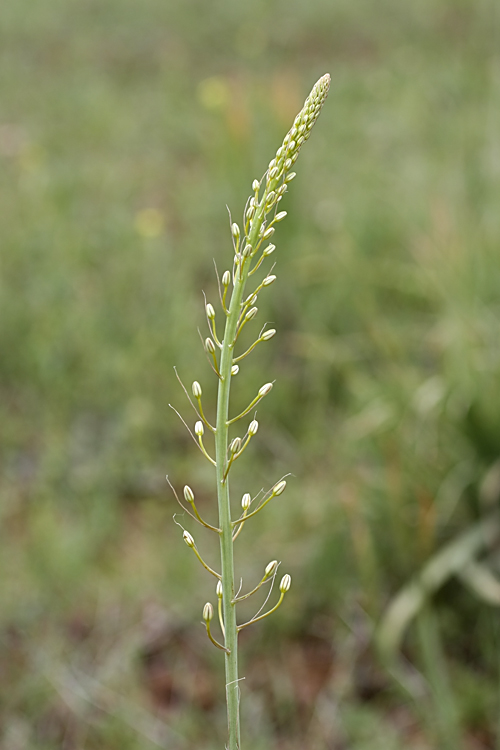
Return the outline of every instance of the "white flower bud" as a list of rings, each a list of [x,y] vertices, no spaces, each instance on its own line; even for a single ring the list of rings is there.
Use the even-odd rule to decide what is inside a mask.
[[[275,167],[271,169],[268,174],[268,180],[272,180],[276,178],[278,176],[279,172],[280,171],[278,167]]]
[[[285,211],[281,211],[274,217],[274,221],[276,222],[280,222],[281,221],[287,216],[287,212]]]
[[[274,244],[269,244],[263,251],[263,255],[265,256],[269,256],[274,251],[276,247]]]
[[[197,399],[201,398],[202,394],[202,389],[198,381],[194,381],[192,385],[192,389],[193,397]]]
[[[279,159],[281,156],[283,152],[283,147],[278,148],[278,149],[276,153],[276,157]]]
[[[285,178],[285,182],[287,183],[292,181],[295,178],[296,174],[295,172],[290,172]]]
[[[253,183],[252,181],[252,188],[255,192],[256,191],[260,188],[260,183],[257,179],[254,179]]]
[[[292,161],[289,157],[285,162],[284,165],[285,170],[287,170],[291,167],[293,162]]]
[[[301,146],[305,139],[303,136],[300,136],[297,140],[297,146],[299,147]]]
[[[235,454],[240,450],[241,446],[241,442],[242,442],[240,437],[235,437],[232,441],[229,447],[231,454]]]
[[[231,367],[231,375],[233,376],[238,374],[239,370],[239,366],[240,365],[236,364]]]
[[[243,510],[248,510],[251,504],[251,497],[250,493],[245,493],[242,498],[242,499],[241,503]]]
[[[252,305],[256,302],[257,298],[257,295],[256,295],[252,292],[246,299],[244,304],[246,305],[248,304]]]
[[[240,234],[240,229],[237,223],[233,223],[231,226],[231,231],[234,238],[239,238]]]
[[[271,170],[276,166],[276,159],[272,159],[268,166],[268,169]]]
[[[207,352],[211,354],[215,354],[215,347],[214,343],[210,337],[207,337],[205,341],[205,347]]]
[[[280,583],[280,592],[284,594],[285,593],[290,589],[291,583],[291,577],[289,574],[285,574],[282,579]]]
[[[194,430],[196,435],[199,437],[202,437],[204,433],[204,427],[202,421],[198,420],[195,424]]]
[[[253,420],[250,424],[248,429],[248,433],[250,436],[254,436],[257,432],[259,427],[259,424],[257,420]]]
[[[269,238],[273,235],[275,231],[274,227],[268,227],[270,228],[266,229],[262,235],[263,239],[267,239]]]
[[[273,385],[272,383],[268,383],[264,385],[259,389],[258,394],[261,397],[263,397],[269,394],[269,393],[272,389]]]
[[[276,329],[269,329],[263,333],[261,337],[262,342],[263,341],[267,341],[274,337],[276,333]]]
[[[273,202],[276,196],[276,192],[275,191],[271,191],[268,195],[266,200],[266,204],[269,204]]]
[[[286,184],[282,184],[278,189],[278,195],[281,197],[287,190],[287,186]]]
[[[192,490],[189,486],[186,485],[183,490],[184,496],[187,502],[191,504],[194,502],[194,494]]]
[[[273,575],[278,565],[278,561],[277,560],[273,560],[266,566],[265,571],[265,578],[269,578],[272,574]]]
[[[295,141],[292,139],[288,145],[287,149],[289,153],[290,152],[293,151],[296,145]]]
[[[216,588],[216,593],[218,598],[221,598],[223,595],[223,589],[221,580],[220,579],[217,583]]]
[[[224,287],[230,286],[229,285],[231,281],[231,275],[229,270],[226,270],[223,275],[222,278],[222,283]]]
[[[248,219],[252,219],[255,213],[255,207],[251,205],[247,210],[246,214],[246,218]]]
[[[191,548],[195,546],[194,538],[192,536],[189,532],[185,530],[183,533],[183,538],[187,546],[191,547]]]
[[[206,314],[209,319],[212,320],[215,318],[215,311],[213,306],[211,303],[207,303],[206,306]]]
[[[272,493],[273,496],[278,496],[283,493],[285,489],[287,484],[285,480],[282,480],[276,484],[273,488]]]
[[[249,321],[255,317],[258,311],[258,308],[256,307],[252,307],[245,315],[245,320]]]
[[[270,274],[263,280],[262,284],[265,288],[266,287],[272,284],[276,279],[276,275]]]
[[[211,603],[207,602],[204,607],[203,612],[203,620],[207,623],[211,621],[213,617],[213,608]]]
[[[253,250],[252,245],[248,244],[244,247],[243,254],[244,257],[248,257],[251,255]]]

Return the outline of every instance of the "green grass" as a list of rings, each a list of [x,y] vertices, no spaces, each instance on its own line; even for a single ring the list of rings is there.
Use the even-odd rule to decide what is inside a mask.
[[[404,654],[432,682],[425,642],[440,645],[447,697],[441,706],[430,688],[427,718],[397,689],[369,650],[373,627],[396,592],[443,546],[499,501],[493,465],[500,452],[498,238],[500,89],[498,77],[499,17],[493,1],[346,2],[190,3],[43,0],[3,4],[0,10],[0,173],[2,245],[0,256],[0,554],[1,714],[3,747],[144,749],[155,716],[183,736],[178,750],[223,747],[224,699],[216,694],[221,672],[197,620],[208,587],[170,522],[175,509],[163,477],[207,487],[202,513],[216,512],[210,477],[167,404],[184,405],[171,366],[209,390],[209,377],[195,328],[203,325],[201,289],[214,290],[213,257],[222,271],[230,257],[225,204],[237,212],[315,78],[328,69],[333,76],[329,99],[285,206],[290,218],[280,229],[278,280],[263,316],[278,328],[277,346],[259,353],[238,393],[244,407],[266,371],[277,375],[254,458],[256,487],[294,466],[286,497],[290,516],[284,521],[278,504],[254,524],[251,549],[241,537],[241,560],[267,560],[270,546],[294,565],[287,613],[241,642],[246,661],[246,746],[295,749],[307,746],[434,748],[439,737],[458,731],[463,747],[498,748],[498,613],[453,578],[431,603],[432,619],[409,627]],[[68,699],[70,680],[92,680],[93,697]],[[315,664],[327,661],[322,649],[331,649],[331,671],[321,677]],[[129,727],[130,705],[145,711],[135,728]],[[175,739],[162,737],[163,747],[176,748]]]

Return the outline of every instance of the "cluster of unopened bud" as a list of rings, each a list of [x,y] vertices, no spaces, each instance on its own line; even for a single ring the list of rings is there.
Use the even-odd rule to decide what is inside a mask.
[[[291,129],[286,136],[281,147],[277,150],[275,158],[270,162],[267,174],[267,184],[273,183],[285,172],[284,181],[288,182],[295,177],[295,173],[286,174],[297,158],[302,144],[307,140],[316,121],[327,96],[330,84],[330,76],[327,74],[318,81],[307,98],[301,111],[297,116]]]

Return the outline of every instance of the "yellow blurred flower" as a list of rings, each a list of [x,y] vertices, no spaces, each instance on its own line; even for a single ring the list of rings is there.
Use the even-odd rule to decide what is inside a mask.
[[[165,221],[163,213],[158,209],[149,207],[138,211],[135,216],[134,226],[139,235],[146,238],[155,238],[161,235],[164,231]]]
[[[211,110],[221,109],[228,103],[230,96],[229,86],[224,78],[218,76],[214,76],[201,81],[198,86],[198,96],[199,100],[204,107]]]

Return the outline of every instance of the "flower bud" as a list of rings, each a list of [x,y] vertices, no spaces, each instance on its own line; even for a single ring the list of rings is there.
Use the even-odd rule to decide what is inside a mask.
[[[261,397],[263,397],[269,394],[269,393],[272,389],[273,385],[272,383],[268,383],[264,385],[259,389],[258,394]]]
[[[287,216],[287,212],[285,211],[281,211],[274,217],[274,221],[276,222],[280,222],[281,221]]]
[[[207,602],[204,607],[203,612],[203,620],[207,623],[208,623],[212,620],[213,616],[213,608],[211,603]]]
[[[285,489],[287,484],[285,480],[282,480],[276,484],[273,488],[272,493],[273,496],[278,496],[283,493]]]
[[[292,139],[288,145],[287,149],[289,153],[290,152],[293,151],[296,145],[295,141]]]
[[[276,196],[276,192],[275,191],[271,191],[268,195],[266,200],[266,204],[269,204],[273,202]]]
[[[207,303],[206,306],[206,314],[209,319],[212,320],[215,318],[215,311],[213,306],[211,303]]]
[[[253,249],[252,245],[248,244],[247,244],[244,249],[243,252],[243,256],[245,257],[249,257],[252,253]]]
[[[183,533],[183,538],[187,546],[191,547],[191,548],[195,546],[194,538],[192,536],[189,532],[185,530]]]
[[[293,162],[292,161],[289,157],[285,162],[284,165],[285,170],[287,170],[291,167]]]
[[[269,256],[274,251],[276,247],[274,244],[269,244],[263,251],[263,255],[265,256]]]
[[[189,486],[186,485],[183,490],[184,496],[187,502],[191,504],[194,502],[194,494],[192,490]]]
[[[200,385],[198,381],[194,381],[192,385],[192,389],[193,397],[197,399],[201,398],[202,394],[202,390]]]
[[[252,305],[256,302],[257,298],[257,294],[256,296],[254,293],[253,291],[246,299],[244,304],[247,305],[247,304]]]
[[[235,239],[239,238],[240,234],[240,229],[237,223],[233,223],[231,226],[231,230],[232,234]]]
[[[258,311],[258,307],[252,307],[245,315],[245,320],[249,321],[255,317]]]
[[[262,341],[267,341],[271,339],[276,333],[276,329],[269,329],[263,333],[260,337]]]
[[[243,509],[244,510],[248,510],[251,504],[251,497],[250,493],[245,493],[242,498],[241,505]]]
[[[246,218],[248,219],[252,219],[255,213],[255,207],[253,206],[251,206],[247,209],[246,214]]]
[[[289,574],[285,574],[282,579],[280,583],[280,592],[284,594],[285,593],[290,589],[291,583],[291,577]]]
[[[250,424],[248,429],[248,433],[250,436],[254,436],[257,432],[259,427],[259,424],[257,420],[253,420]]]
[[[274,233],[275,231],[274,227],[268,227],[270,228],[266,229],[262,235],[263,238],[266,239],[270,238]]]
[[[260,183],[257,179],[254,179],[253,183],[252,181],[252,188],[255,192],[256,191],[260,188]]]
[[[231,375],[233,376],[238,374],[239,370],[239,366],[240,365],[236,364],[231,367]]]
[[[240,450],[242,441],[240,437],[235,437],[232,441],[229,447],[231,454],[235,454]]]
[[[278,189],[278,194],[280,197],[284,195],[284,194],[287,190],[287,186],[286,184],[282,184]]]
[[[231,275],[229,270],[226,270],[223,275],[222,278],[222,283],[224,287],[225,287],[229,286],[231,279]]]
[[[215,347],[214,343],[210,337],[207,337],[205,341],[205,348],[208,353],[213,354],[215,353]]]
[[[273,274],[269,275],[263,280],[262,285],[264,287],[266,287],[272,284],[276,279],[276,275],[271,275]]]
[[[196,435],[199,437],[202,437],[204,433],[204,427],[202,421],[198,420],[195,424],[194,430]]]
[[[285,178],[285,183],[289,183],[290,182],[295,178],[296,174],[295,172],[290,172]]]
[[[278,565],[278,561],[277,560],[273,560],[266,566],[265,571],[265,578],[269,578],[272,574],[273,575]]]
[[[220,579],[217,583],[216,588],[216,593],[218,598],[221,598],[223,595],[223,589],[221,580]]]
[[[280,171],[278,167],[274,167],[269,171],[268,176],[268,180],[272,180],[276,178],[278,176],[279,172]]]

